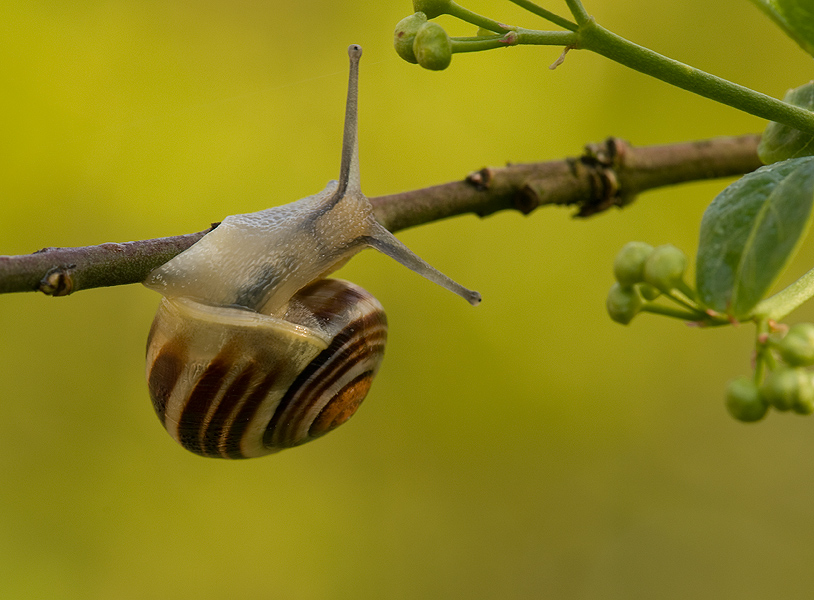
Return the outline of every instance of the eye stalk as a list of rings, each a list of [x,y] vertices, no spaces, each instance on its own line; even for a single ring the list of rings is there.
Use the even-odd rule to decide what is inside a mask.
[[[362,47],[353,43],[348,49],[350,64],[348,90],[347,94],[340,170],[339,187],[337,191],[340,196],[344,195],[346,187],[356,193],[361,194],[359,161],[358,156],[358,91],[359,65],[362,54]]]

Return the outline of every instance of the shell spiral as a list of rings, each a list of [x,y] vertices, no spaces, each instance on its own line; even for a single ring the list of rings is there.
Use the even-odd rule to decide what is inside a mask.
[[[292,297],[283,319],[236,307],[211,306],[185,297],[163,297],[154,321],[147,342],[147,378],[154,409],[165,428],[184,448],[206,457],[245,458],[260,456],[308,442],[334,429],[352,416],[365,397],[382,360],[387,333],[386,317],[380,303],[369,293],[355,284],[335,279],[320,279],[306,286]]]

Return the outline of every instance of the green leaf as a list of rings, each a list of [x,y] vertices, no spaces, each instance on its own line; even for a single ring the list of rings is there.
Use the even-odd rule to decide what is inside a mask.
[[[784,30],[786,34],[798,43],[808,53],[814,55],[814,3],[810,0],[751,0]]]
[[[776,122],[771,122],[765,130],[758,148],[758,154],[761,160],[766,164],[777,162],[791,158],[814,155],[814,136]],[[784,98],[785,102],[810,110],[814,109],[814,82],[810,82],[802,86],[788,91]]]
[[[738,319],[748,316],[749,312],[765,295],[795,253],[810,224],[814,202],[814,157],[803,157],[765,166],[733,183],[717,196],[707,209],[701,223],[699,246],[696,262],[696,279],[699,298],[705,306]]]

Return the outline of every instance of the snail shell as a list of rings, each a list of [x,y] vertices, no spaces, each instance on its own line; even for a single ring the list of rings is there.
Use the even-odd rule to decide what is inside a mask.
[[[154,409],[170,435],[188,450],[206,457],[241,458],[257,457],[307,442],[328,432],[351,417],[365,397],[383,358],[387,331],[386,317],[380,303],[364,289],[343,280],[325,279],[311,283],[294,296],[283,319],[238,308],[210,306],[184,298],[163,298],[148,338],[147,378]]]

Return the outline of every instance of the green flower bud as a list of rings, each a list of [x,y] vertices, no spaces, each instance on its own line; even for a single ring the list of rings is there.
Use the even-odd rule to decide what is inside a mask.
[[[814,386],[807,371],[800,368],[780,368],[769,375],[764,382],[760,391],[764,399],[778,410],[783,411],[793,410],[802,414],[808,414],[814,410]]]
[[[785,362],[791,366],[808,366],[814,364],[814,324],[810,323],[802,323],[791,326],[784,338],[777,343],[776,347],[782,358]]]
[[[678,286],[682,279],[686,266],[686,255],[679,249],[669,244],[656,247],[644,263],[643,276],[644,281],[664,292],[668,292]]]
[[[452,59],[451,40],[443,28],[437,24],[430,21],[421,26],[416,35],[413,46],[413,51],[418,63],[423,67],[430,70],[442,70],[448,67]]]
[[[805,372],[808,384],[803,386],[805,393],[801,393],[792,407],[792,410],[798,414],[807,415],[814,413],[814,381],[812,381],[810,372],[806,371]]]
[[[743,422],[754,422],[760,420],[766,415],[768,408],[768,404],[761,396],[758,388],[751,378],[745,377],[740,377],[728,383],[726,398],[726,407],[731,416]]]
[[[408,62],[415,64],[418,62],[413,51],[413,44],[417,33],[421,26],[427,22],[427,17],[423,12],[418,12],[403,19],[397,24],[394,35],[394,46],[397,53],[401,58]]]
[[[636,286],[638,290],[644,299],[650,301],[654,300],[661,295],[661,291],[649,284],[645,283],[641,283]]]
[[[413,0],[414,11],[418,12],[422,12],[430,19],[432,19],[449,12],[450,6],[454,3],[450,0]]]
[[[628,324],[641,309],[642,300],[635,288],[622,286],[617,282],[612,285],[608,294],[606,302],[607,311],[612,320],[621,324]]]
[[[644,242],[631,241],[627,243],[619,252],[615,258],[613,267],[615,277],[620,284],[627,286],[635,284],[643,281],[643,271],[644,263],[654,251],[653,246]]]

